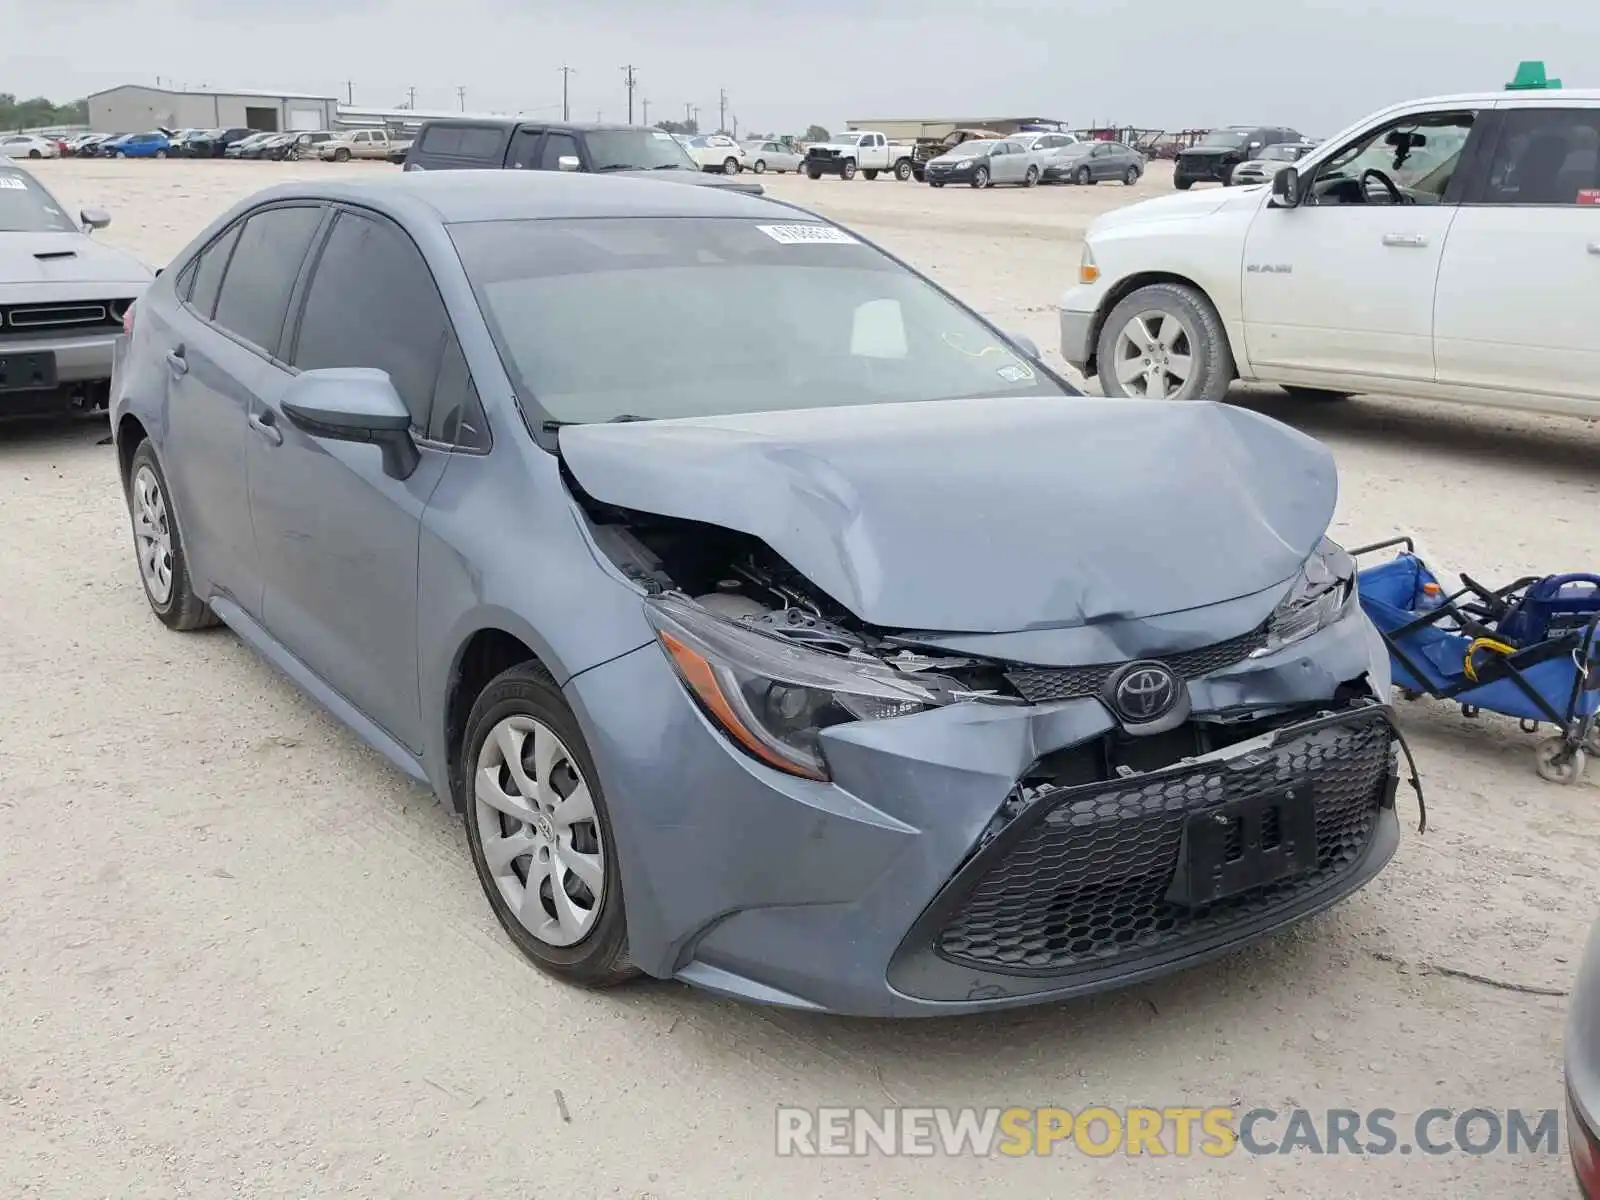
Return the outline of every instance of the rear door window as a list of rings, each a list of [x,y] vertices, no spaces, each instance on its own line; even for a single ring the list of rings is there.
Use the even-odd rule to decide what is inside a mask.
[[[269,355],[278,356],[289,300],[311,241],[321,223],[325,210],[320,206],[288,206],[261,210],[247,218],[227,267],[215,308],[214,322]]]
[[[185,295],[190,306],[201,316],[208,320],[212,318],[223,277],[230,256],[242,228],[242,223],[236,223],[205,248],[186,272],[187,285],[180,284],[180,290]]]
[[[1492,159],[1481,203],[1496,205],[1600,206],[1600,108],[1560,108],[1539,106],[1507,111]],[[1600,228],[1600,212],[1595,223]]]
[[[452,329],[432,275],[418,248],[403,231],[386,220],[345,211],[340,213],[318,259],[305,294],[291,361],[300,370],[336,367],[369,367],[386,371],[412,417],[415,431],[426,435],[444,347]]]

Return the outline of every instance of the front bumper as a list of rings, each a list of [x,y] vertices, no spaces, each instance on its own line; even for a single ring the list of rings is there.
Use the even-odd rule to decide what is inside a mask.
[[[957,705],[900,718],[839,726],[823,734],[834,783],[820,784],[779,774],[732,750],[690,701],[654,644],[573,677],[565,687],[590,743],[612,815],[629,918],[629,951],[641,969],[754,1001],[874,1016],[944,1015],[1051,1000],[1120,986],[1225,952],[1337,902],[1382,870],[1398,841],[1388,710],[1375,701],[1388,687],[1383,646],[1359,614],[1282,653],[1241,663],[1187,684],[1195,714],[1244,703],[1307,705],[1299,719],[1328,708],[1339,685],[1370,678],[1369,704],[1301,737],[1281,731],[1278,749],[1244,750],[1183,769],[1181,789],[1157,768],[1089,788],[1022,789],[1019,781],[1056,753],[1082,753],[1124,734],[1097,698],[1020,706]],[[1186,917],[1150,906],[1150,888],[1171,884],[1184,816],[1243,794],[1286,772],[1308,779],[1317,798],[1316,869]],[[1083,890],[1092,885],[1121,905],[1108,919],[1140,922],[1133,940],[1109,951],[1102,935],[1083,962],[1050,948],[1075,941],[1059,915],[1099,910]],[[1146,754],[1157,751],[1153,739],[1133,739]]]
[[[1062,308],[1058,311],[1060,331],[1060,350],[1065,362],[1081,373],[1088,373],[1088,368],[1095,356],[1095,349],[1093,344],[1095,315],[1094,311],[1082,312]]]
[[[802,162],[802,170],[808,173],[818,173],[826,175],[844,175],[846,164],[855,165],[855,160],[844,156],[826,155],[819,156],[807,155]]]
[[[1230,182],[1233,170],[1239,163],[1230,160],[1194,159],[1180,156],[1176,164],[1174,174],[1175,183],[1188,182],[1219,182],[1226,185]]]
[[[51,412],[69,408],[97,407],[105,402],[113,372],[114,350],[118,335],[114,332],[45,335],[0,341],[0,357],[47,355],[54,356],[55,386],[0,389],[0,418]]]

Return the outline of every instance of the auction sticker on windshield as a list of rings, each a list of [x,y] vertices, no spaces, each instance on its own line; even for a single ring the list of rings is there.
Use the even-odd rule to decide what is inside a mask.
[[[26,190],[26,184],[21,177],[12,175],[0,175],[0,189],[22,190]]]
[[[775,241],[787,245],[816,244],[835,244],[858,245],[859,241],[843,230],[830,226],[815,224],[783,224],[779,225],[758,225],[757,228]]]

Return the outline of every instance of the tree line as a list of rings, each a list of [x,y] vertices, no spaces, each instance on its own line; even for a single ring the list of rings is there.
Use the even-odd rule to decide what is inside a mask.
[[[63,105],[58,105],[41,96],[19,101],[14,93],[0,93],[0,130],[15,130],[62,125],[88,124],[87,101],[82,99]]]

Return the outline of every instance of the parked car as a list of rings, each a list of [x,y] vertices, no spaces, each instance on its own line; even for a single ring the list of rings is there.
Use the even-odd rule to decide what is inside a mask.
[[[29,159],[36,160],[61,157],[60,144],[54,140],[27,134],[0,135],[0,156],[16,159]]]
[[[1236,126],[1209,132],[1195,145],[1181,151],[1177,156],[1174,174],[1174,186],[1180,190],[1188,190],[1194,183],[1209,181],[1227,184],[1235,167],[1257,156],[1267,146],[1305,141],[1304,137],[1295,130],[1283,127]]]
[[[849,131],[835,136],[831,141],[809,145],[802,165],[807,177],[815,180],[826,174],[836,175],[845,180],[853,179],[858,171],[868,180],[874,180],[880,172],[891,172],[897,180],[905,181],[913,177],[914,169],[914,146],[890,142],[884,133],[873,131]]]
[[[1572,315],[1594,286],[1600,145],[1600,92],[1575,89],[1557,93],[1503,91],[1414,101],[1381,110],[1276,173],[1271,187],[1162,197],[1099,217],[1087,231],[1078,281],[1061,300],[1062,352],[1068,362],[1098,376],[1107,394],[1221,399],[1234,377],[1282,385],[1299,397],[1327,399],[1369,392],[1600,417],[1600,374],[1593,369],[1593,337]]]
[[[117,158],[152,158],[163,159],[169,157],[171,150],[171,143],[165,134],[157,131],[135,134],[117,140],[110,150],[110,156]]]
[[[1043,178],[1047,182],[1068,182],[1083,185],[1107,181],[1119,181],[1128,186],[1136,185],[1145,168],[1145,160],[1137,150],[1121,142],[1105,141],[1088,141],[1064,148],[1045,165]]]
[[[363,129],[338,132],[331,138],[321,143],[317,148],[317,156],[324,161],[344,162],[352,159],[383,160],[396,148],[404,142],[404,148],[409,148],[410,142],[406,139],[392,136],[386,129]]]
[[[0,417],[102,407],[108,403],[115,343],[128,308],[153,278],[149,268],[128,254],[91,238],[87,232],[105,227],[111,218],[99,209],[84,209],[74,219],[61,201],[14,160],[0,160]]]
[[[92,156],[91,150],[101,142],[107,139],[108,135],[89,132],[79,134],[68,140],[65,153],[70,156],[79,157],[87,157]]]
[[[1592,926],[1568,1009],[1564,1059],[1567,1106],[1567,1144],[1577,1186],[1583,1200],[1600,1200],[1600,920]]]
[[[753,173],[760,174],[770,171],[782,173],[799,171],[804,157],[800,152],[776,140],[751,140],[742,143],[745,154],[745,159]]]
[[[276,186],[233,207],[179,255],[139,302],[117,374],[113,425],[140,578],[152,612],[175,631],[223,621],[389,760],[465,817],[471,857],[491,909],[515,946],[548,973],[585,986],[615,985],[641,972],[773,1004],[874,1015],[950,1014],[1054,999],[1148,979],[1252,941],[1338,902],[1381,871],[1399,841],[1387,658],[1355,601],[1350,558],[1324,538],[1337,495],[1333,455],[1314,439],[1247,410],[1080,399],[1026,344],[844,229],[783,203],[629,179],[449,171]]]
[[[298,161],[304,158],[316,157],[321,146],[334,138],[335,134],[329,131],[303,131],[285,135],[280,142],[265,149],[261,157],[271,160],[290,161]]]
[[[1021,142],[1009,139],[994,141],[967,141],[924,165],[924,179],[931,187],[942,187],[947,183],[965,183],[974,188],[986,188],[996,183],[1008,183],[1031,187],[1038,183],[1042,175],[1039,157],[1025,148]]]
[[[239,141],[256,135],[259,131],[243,127],[230,127],[230,128],[207,131],[188,140],[184,147],[186,155],[194,157],[211,158],[224,156],[228,148]]]
[[[704,172],[679,141],[665,131],[637,126],[529,121],[491,119],[434,121],[424,124],[405,162],[406,171],[454,169],[514,169],[604,173],[731,189],[755,195],[763,194],[763,185],[756,181]]]
[[[1030,131],[1009,135],[1009,139],[1018,142],[1033,155],[1041,170],[1041,181],[1049,180],[1052,163],[1079,143],[1078,137],[1072,133],[1055,130],[1043,131]]]
[[[270,142],[274,141],[280,136],[277,132],[259,131],[229,144],[224,151],[224,157],[238,159],[259,157],[259,150]]]
[[[1233,169],[1228,183],[1231,187],[1267,183],[1284,166],[1298,161],[1315,148],[1317,143],[1303,141],[1296,143],[1281,143],[1265,147],[1258,152],[1258,157],[1242,163]]]
[[[716,171],[726,175],[737,175],[744,167],[746,152],[738,143],[726,135],[715,134],[690,137],[685,147],[689,155],[703,170]]]

